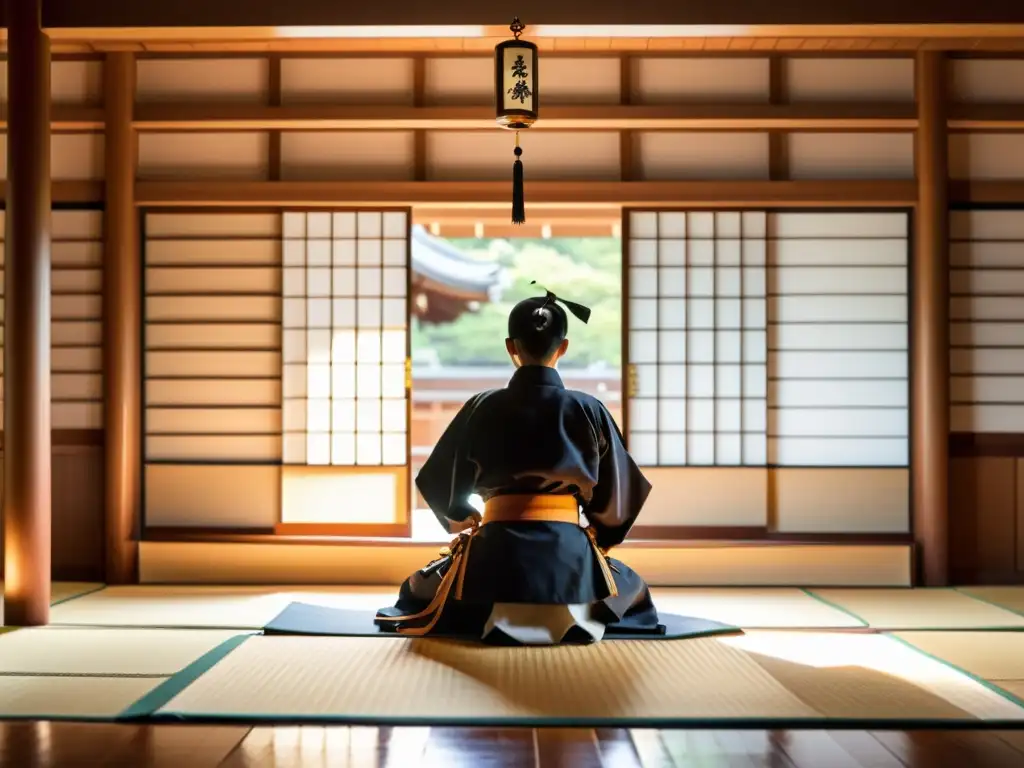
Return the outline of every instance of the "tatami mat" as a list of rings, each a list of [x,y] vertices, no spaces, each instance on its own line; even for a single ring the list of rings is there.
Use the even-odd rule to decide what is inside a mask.
[[[738,720],[894,719],[931,721],[1024,720],[1024,710],[978,683],[890,638],[878,635],[756,632],[743,637],[651,643],[629,641],[553,648],[503,648],[434,640],[297,637],[252,637],[157,712],[171,717],[286,718],[403,723],[502,724],[635,724],[641,721]]]
[[[94,592],[103,588],[103,584],[88,582],[51,582],[51,605],[55,606],[66,601]],[[0,624],[3,624],[3,581],[0,581]]]
[[[392,603],[398,589],[383,587],[294,588],[284,587],[245,587],[157,586],[142,585],[111,587],[55,607],[51,613],[51,623],[78,626],[213,628],[261,629],[292,602],[299,602],[357,609],[375,609]]]
[[[946,721],[966,719],[1024,721],[1024,709],[970,677],[888,636],[876,634],[809,633],[805,632],[760,632],[738,637],[721,638],[721,642],[746,651],[756,658],[759,664],[809,706],[834,718],[849,719]]]
[[[163,682],[163,678],[116,677],[5,676],[0,676],[0,718],[54,719],[59,718],[94,719],[107,719],[115,717]]]
[[[864,627],[863,623],[846,613],[818,600],[803,590],[793,588],[655,588],[651,591],[656,605],[663,612],[712,620],[746,629],[759,628],[845,628]]]
[[[963,593],[996,605],[1016,613],[1024,615],[1024,586],[991,586],[987,587],[970,587],[958,588]]]
[[[234,630],[93,629],[47,627],[21,630],[0,636],[0,675],[26,675],[163,676],[174,675],[201,656],[237,634]]]
[[[1024,628],[1024,617],[972,598],[968,595],[952,589],[892,589],[811,589],[812,594],[862,619],[873,628],[885,630],[944,629],[995,629]]]
[[[947,632],[898,632],[895,636],[927,654],[947,662],[985,680],[1024,680],[1024,632],[985,632],[951,631]]]

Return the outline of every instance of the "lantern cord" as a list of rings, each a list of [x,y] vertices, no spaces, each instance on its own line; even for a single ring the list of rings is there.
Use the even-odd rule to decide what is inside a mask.
[[[512,217],[512,224],[521,224],[525,223],[525,210],[523,165],[521,160],[522,150],[519,144],[519,133],[517,130],[516,135],[516,142],[514,151],[515,159],[513,167]]]

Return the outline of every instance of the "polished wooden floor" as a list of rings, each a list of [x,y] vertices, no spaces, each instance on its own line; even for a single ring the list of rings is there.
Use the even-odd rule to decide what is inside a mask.
[[[857,768],[1021,768],[1024,764],[1024,730],[1014,731],[680,731],[629,731],[625,730],[290,727],[143,726],[21,722],[0,724],[0,766],[15,768],[78,768],[82,766],[126,766],[142,768],[536,768]]]

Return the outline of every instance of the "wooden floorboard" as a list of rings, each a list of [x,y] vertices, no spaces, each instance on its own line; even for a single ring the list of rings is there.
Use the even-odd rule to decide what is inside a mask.
[[[613,729],[505,729],[229,726],[225,727],[178,725],[149,726],[72,723],[0,723],[0,766],[14,768],[79,768],[100,766],[142,768],[458,768],[770,768],[1017,768],[1024,766],[1024,731],[787,731],[719,730],[669,731]]]

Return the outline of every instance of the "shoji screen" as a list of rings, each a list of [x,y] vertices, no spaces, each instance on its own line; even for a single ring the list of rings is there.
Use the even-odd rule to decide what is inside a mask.
[[[373,533],[401,533],[408,521],[407,497],[409,398],[408,386],[408,286],[409,214],[404,211],[285,212],[283,223],[283,450],[282,523],[296,525],[375,526]]]
[[[908,281],[907,270],[909,215],[897,212],[790,212],[772,214],[769,220],[768,341],[769,410],[768,415],[768,462],[778,468],[776,484],[776,524],[781,531],[891,531],[908,530]]]
[[[1024,211],[988,210],[984,211],[956,211],[951,214],[950,334],[951,354],[951,431],[963,433],[1024,433]]]
[[[51,425],[54,430],[94,430],[103,428],[102,351],[102,308],[103,212],[98,210],[59,210],[52,211],[51,228],[52,245],[51,250]],[[4,290],[3,255],[0,255],[0,298]],[[2,319],[3,303],[0,299],[0,358],[3,352]],[[0,231],[5,228],[5,212],[0,212]],[[0,405],[2,405],[2,378],[0,378]],[[0,407],[0,429],[3,423],[2,407]],[[0,251],[5,241],[0,233]],[[0,375],[4,369],[0,360]]]
[[[765,345],[766,301],[766,214],[762,212],[708,212],[665,211],[629,213],[625,325],[628,329],[627,359],[630,373],[627,425],[630,451],[653,479],[655,490],[644,517],[645,525],[764,525],[766,521],[766,368]]]
[[[53,429],[103,429],[102,330],[103,232],[103,212],[98,210],[53,210],[51,222],[52,245],[51,302],[51,421]]]
[[[280,213],[201,213],[147,213],[144,223],[145,277],[145,397],[146,523],[151,526],[232,527],[271,527],[278,521],[281,450],[281,320]]]

